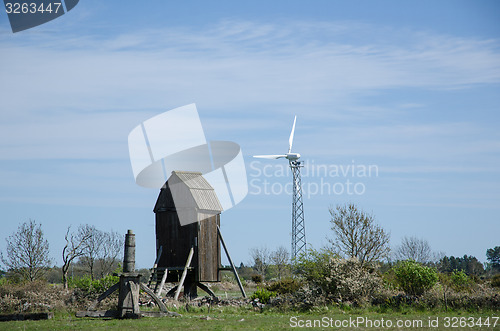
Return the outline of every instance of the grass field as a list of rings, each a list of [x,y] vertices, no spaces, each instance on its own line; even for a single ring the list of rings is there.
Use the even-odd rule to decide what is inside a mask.
[[[76,318],[73,313],[56,313],[54,319],[42,321],[22,321],[0,322],[0,330],[148,330],[278,330],[298,328],[317,325],[316,329],[359,330],[367,329],[376,330],[472,330],[484,330],[489,329],[500,330],[499,312],[468,313],[464,312],[440,312],[436,313],[420,312],[401,312],[381,313],[362,311],[343,312],[337,309],[325,308],[315,312],[307,313],[288,312],[284,313],[269,311],[259,312],[249,308],[237,308],[229,307],[216,309],[208,313],[207,309],[197,309],[187,313],[183,308],[177,311],[183,315],[179,317],[147,318],[132,320]]]
[[[42,321],[20,321],[0,322],[0,330],[142,330],[281,330],[305,328],[343,330],[500,330],[500,310],[481,310],[480,306],[471,306],[471,312],[460,310],[445,312],[443,307],[423,308],[402,304],[392,308],[381,306],[368,306],[364,308],[356,308],[347,305],[317,306],[308,312],[296,312],[288,306],[267,306],[261,310],[238,300],[228,300],[233,303],[221,307],[214,305],[210,311],[206,305],[198,307],[202,301],[193,301],[188,305],[184,302],[171,301],[167,303],[168,309],[183,315],[179,317],[147,318],[128,320],[88,318],[76,318],[75,313],[58,308],[53,319]],[[240,298],[241,294],[235,284],[222,283],[213,288],[217,296],[224,299]],[[246,289],[248,297],[257,289],[253,286]],[[143,308],[145,310],[157,310],[157,308]],[[205,293],[200,290],[198,294],[202,297]],[[234,302],[244,306],[233,306]]]

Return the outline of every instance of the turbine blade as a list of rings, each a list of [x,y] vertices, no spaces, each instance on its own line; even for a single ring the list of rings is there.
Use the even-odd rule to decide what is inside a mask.
[[[252,157],[257,158],[274,159],[282,158],[286,158],[286,155],[255,155]]]
[[[292,129],[289,140],[289,148],[288,153],[290,153],[292,148],[293,141],[294,135],[295,126],[296,122],[296,116],[295,116]]]

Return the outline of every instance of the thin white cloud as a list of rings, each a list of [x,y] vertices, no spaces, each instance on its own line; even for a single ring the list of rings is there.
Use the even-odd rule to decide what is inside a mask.
[[[348,39],[354,33],[368,32],[378,27],[357,25],[352,23],[328,24],[291,23],[279,25],[245,22],[225,22],[205,31],[174,29],[155,31],[148,30],[106,38],[70,37],[63,41],[47,38],[22,46],[3,39],[2,54],[4,62],[10,65],[1,68],[3,78],[0,86],[7,96],[7,106],[21,108],[33,106],[34,99],[39,106],[57,106],[68,103],[91,107],[116,107],[116,100],[127,95],[128,106],[148,106],[163,103],[167,100],[182,100],[191,96],[212,106],[239,106],[245,104],[320,104],[331,101],[333,97],[351,95],[379,89],[413,87],[438,89],[463,87],[471,84],[500,82],[500,69],[499,42],[494,40],[475,40],[444,36],[414,33],[406,36],[408,42],[401,44],[391,44],[391,40],[400,41],[400,31],[385,31],[386,35],[373,40]],[[30,92],[31,98],[22,98],[21,93]],[[45,90],[39,88],[49,84]]]

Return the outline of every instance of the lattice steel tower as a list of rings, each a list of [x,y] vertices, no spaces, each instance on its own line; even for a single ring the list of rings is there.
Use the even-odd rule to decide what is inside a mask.
[[[302,162],[298,161],[300,154],[291,152],[293,140],[296,121],[296,116],[295,116],[292,129],[289,140],[289,149],[287,154],[279,155],[257,155],[253,157],[259,158],[274,159],[284,158],[288,159],[293,176],[293,190],[292,213],[292,228],[291,251],[292,260],[306,250],[306,245],[305,226],[302,194],[301,177],[300,168],[303,167]]]
[[[292,213],[292,232],[291,249],[292,259],[298,256],[306,250],[306,243],[305,226],[302,194],[301,175],[300,168],[303,167],[302,162],[298,161],[290,161],[290,166],[293,176],[293,190]]]

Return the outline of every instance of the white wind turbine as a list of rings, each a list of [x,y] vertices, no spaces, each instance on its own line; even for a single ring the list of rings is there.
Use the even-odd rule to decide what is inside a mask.
[[[285,158],[289,160],[289,164],[293,175],[293,190],[292,213],[292,231],[291,248],[292,260],[306,250],[305,225],[303,207],[302,192],[300,168],[303,167],[302,162],[298,161],[301,155],[298,153],[292,153],[292,147],[296,121],[296,116],[295,116],[289,140],[289,146],[288,153],[279,155],[256,155],[253,157],[257,158],[274,159]]]

